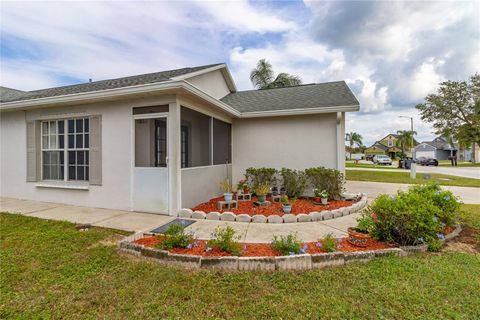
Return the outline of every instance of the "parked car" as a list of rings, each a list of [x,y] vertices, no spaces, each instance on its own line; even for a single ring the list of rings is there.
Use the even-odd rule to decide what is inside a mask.
[[[366,161],[373,161],[373,159],[374,155],[367,155],[365,158]]]
[[[416,159],[416,163],[423,166],[428,166],[432,165],[434,166],[438,166],[438,164],[439,164],[437,160],[433,158],[422,157],[418,157],[420,158]]]
[[[376,155],[373,157],[373,161],[375,164],[388,165],[392,165],[392,160],[389,156],[383,155]]]

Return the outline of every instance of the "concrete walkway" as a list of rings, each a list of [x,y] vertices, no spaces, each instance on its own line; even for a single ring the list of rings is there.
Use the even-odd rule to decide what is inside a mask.
[[[0,212],[18,213],[28,216],[56,220],[64,220],[76,223],[89,223],[95,226],[139,232],[140,231],[149,231],[174,219],[174,217],[168,216],[126,211],[84,207],[61,204],[9,198],[0,198]],[[348,227],[356,225],[356,219],[360,214],[355,214],[327,221],[286,224],[275,224],[228,222],[205,220],[198,220],[186,229],[194,231],[195,235],[201,239],[208,239],[216,227],[230,225],[241,235],[242,242],[261,242],[266,243],[271,242],[274,235],[285,235],[291,232],[297,232],[299,238],[304,241],[314,241],[330,233],[336,236],[346,236]],[[399,189],[406,189],[410,185],[404,184],[382,183],[354,181],[347,181],[346,188],[349,192],[366,192],[370,202],[381,193],[394,193]],[[450,187],[445,187],[461,198],[465,203],[480,204],[480,188]]]

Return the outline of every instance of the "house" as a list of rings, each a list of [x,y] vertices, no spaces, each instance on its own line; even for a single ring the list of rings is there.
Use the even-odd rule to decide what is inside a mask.
[[[293,87],[261,90],[238,91],[226,64],[213,64],[67,86],[31,91],[2,88],[0,108],[1,114],[1,196],[80,205],[166,214],[175,214],[181,207],[191,207],[220,194],[219,182],[228,177],[235,182],[242,178],[247,167],[303,168],[321,166],[344,170],[345,112],[359,111],[359,103],[344,81],[302,85]]]
[[[479,160],[479,149],[476,145],[472,148],[467,149],[459,148],[458,143],[453,143],[453,145],[449,143],[447,138],[442,136],[436,138],[432,141],[425,141],[421,143],[415,147],[415,158],[424,157],[430,158],[434,158],[438,160],[448,160],[450,156],[454,156],[456,155],[459,161],[472,161],[473,157],[473,153],[475,153],[475,159]]]
[[[394,160],[396,157],[396,153],[402,151],[397,145],[398,135],[394,134],[389,134],[382,139],[377,141],[371,146],[366,149],[365,152],[366,157],[370,156],[381,155],[387,155]]]

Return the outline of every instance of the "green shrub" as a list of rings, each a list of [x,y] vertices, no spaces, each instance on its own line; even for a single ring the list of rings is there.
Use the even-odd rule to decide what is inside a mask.
[[[375,218],[373,231],[371,232],[376,239],[386,241],[392,241],[402,245],[415,245],[421,243],[427,243],[432,249],[438,244],[435,242],[444,237],[442,233],[446,225],[452,226],[455,223],[456,211],[459,206],[457,199],[448,191],[442,191],[438,186],[432,185],[413,186],[407,191],[398,191],[395,196],[381,195],[367,209],[367,213]]]
[[[217,227],[212,235],[214,237],[206,243],[206,246],[212,248],[227,252],[235,256],[239,256],[241,253],[241,245],[237,242],[240,240],[240,236],[235,236],[235,230],[230,226],[224,227],[226,228]]]
[[[164,238],[161,242],[157,244],[157,247],[162,249],[185,248],[194,241],[193,235],[189,233],[189,234],[185,233],[185,228],[179,225],[172,224],[168,228],[163,234]]]
[[[273,249],[279,252],[283,255],[292,255],[296,254],[305,253],[304,250],[302,253],[301,241],[297,237],[297,233],[291,233],[286,236],[274,236],[273,241],[272,239],[271,245]]]
[[[329,199],[336,199],[340,198],[344,190],[344,175],[340,171],[333,169],[329,169],[322,167],[318,167],[314,168],[310,168],[305,170],[307,176],[309,181],[314,188],[320,190],[326,190],[329,195]]]
[[[337,249],[339,244],[337,240],[333,235],[333,234],[330,233],[326,235],[322,242],[323,246],[323,249],[328,252],[335,252]]]
[[[431,238],[426,239],[427,249],[427,250],[432,252],[436,252],[440,251],[443,245],[443,243],[437,238],[429,237]]]
[[[283,186],[285,189],[287,195],[291,198],[297,198],[303,195],[306,187],[307,181],[307,177],[304,171],[282,168],[281,170],[281,174],[283,182]]]
[[[249,184],[254,189],[261,185],[266,185],[271,186],[276,183],[276,179],[275,175],[277,172],[277,170],[273,168],[268,168],[264,167],[260,168],[255,168],[251,167],[246,169],[245,177]]]

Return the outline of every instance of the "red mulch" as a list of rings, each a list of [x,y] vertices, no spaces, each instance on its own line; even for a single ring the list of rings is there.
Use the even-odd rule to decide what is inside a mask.
[[[222,213],[228,211],[237,214],[247,214],[252,216],[257,214],[261,214],[266,216],[275,215],[283,216],[284,212],[283,211],[282,204],[277,202],[275,203],[271,202],[270,206],[262,207],[253,204],[258,200],[253,196],[251,201],[246,201],[238,202],[238,209],[226,210],[218,210],[217,203],[223,199],[223,197],[216,197],[191,209],[194,211],[199,210],[208,213],[213,211]],[[326,205],[315,205],[311,199],[297,199],[292,208],[291,214],[309,213],[315,211],[319,211],[332,210],[353,205],[356,201],[347,201],[343,200],[335,201],[331,201]],[[267,200],[272,201],[269,197]]]
[[[281,254],[273,249],[269,243],[247,243],[245,244],[241,244],[242,248],[242,252],[241,256],[251,257],[268,256],[281,256]],[[198,245],[190,249],[176,248],[167,251],[174,253],[201,256],[230,256],[229,253],[217,250],[213,250],[209,252],[205,252],[207,240],[197,240]],[[390,244],[376,241],[372,239],[367,241],[367,247],[359,247],[352,245],[344,238],[336,238],[340,240],[340,246],[337,251],[346,252],[363,251],[390,248],[394,247]],[[148,247],[153,247],[162,240],[162,236],[151,236],[134,241],[135,243],[144,245]],[[316,245],[322,241],[317,242],[307,242],[307,249],[306,253],[325,253],[327,252],[321,248],[323,247]]]

